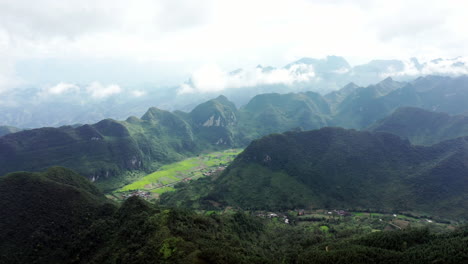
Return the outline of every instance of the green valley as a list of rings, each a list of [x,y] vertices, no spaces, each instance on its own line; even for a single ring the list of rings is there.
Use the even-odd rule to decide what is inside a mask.
[[[214,174],[218,174],[225,169],[230,162],[241,152],[241,149],[230,149],[222,151],[205,154],[201,154],[196,157],[191,158],[178,162],[162,166],[159,170],[143,177],[142,178],[115,191],[107,197],[121,200],[132,195],[136,195],[142,192],[146,193],[148,198],[158,198],[162,193],[174,190],[173,185],[183,182],[188,182],[206,176],[211,176]]]

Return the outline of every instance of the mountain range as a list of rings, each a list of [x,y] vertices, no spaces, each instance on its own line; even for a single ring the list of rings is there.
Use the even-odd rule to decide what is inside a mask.
[[[446,113],[429,111],[420,108],[408,107],[403,107],[394,111],[390,116],[378,121],[369,127],[369,130],[377,132],[388,132],[410,140],[413,144],[422,145],[431,145],[442,141],[464,136],[468,135],[468,116],[464,115],[450,115]]]
[[[107,181],[134,172],[152,172],[161,165],[206,151],[234,147],[245,147],[253,140],[271,133],[279,133],[290,130],[309,130],[329,126],[340,126],[346,128],[364,129],[390,114],[400,107],[417,107],[430,110],[442,111],[452,114],[462,114],[468,112],[468,105],[464,104],[468,99],[468,77],[451,78],[447,77],[427,76],[408,83],[398,82],[388,78],[377,84],[366,87],[359,87],[353,84],[349,84],[339,91],[323,96],[313,92],[278,94],[273,93],[257,95],[244,106],[239,109],[223,95],[196,106],[190,113],[179,111],[170,112],[151,107],[141,118],[131,117],[124,121],[106,119],[92,125],[67,126],[56,128],[44,128],[21,131],[0,137],[0,174],[21,170],[38,171],[54,165],[69,167],[95,181]],[[426,134],[417,134],[424,139],[419,139],[400,133],[402,137],[407,137],[415,143],[434,143],[452,136],[439,137],[429,130]],[[464,136],[463,129],[458,132],[454,129],[453,136]],[[374,130],[379,130],[376,124]]]

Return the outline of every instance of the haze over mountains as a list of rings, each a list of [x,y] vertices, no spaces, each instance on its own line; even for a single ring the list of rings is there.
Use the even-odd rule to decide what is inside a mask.
[[[377,83],[389,76],[399,81],[408,81],[420,76],[432,75],[457,76],[468,73],[467,58],[438,59],[421,63],[415,58],[406,61],[392,60],[375,60],[363,65],[351,66],[343,57],[329,56],[322,59],[302,58],[283,67],[258,66],[254,68],[243,69],[227,72],[215,67],[205,67],[193,73],[185,82],[181,80],[179,85],[160,87],[156,84],[133,85],[128,87],[117,84],[103,84],[98,82],[79,84],[64,81],[56,84],[40,84],[17,88],[3,93],[0,105],[0,124],[23,128],[30,128],[91,123],[107,118],[122,119],[132,115],[140,116],[150,107],[154,106],[166,110],[179,110],[190,111],[197,105],[222,93],[239,107],[245,105],[256,94],[276,92],[281,93],[311,91],[323,94],[338,90],[351,82],[361,87]]]

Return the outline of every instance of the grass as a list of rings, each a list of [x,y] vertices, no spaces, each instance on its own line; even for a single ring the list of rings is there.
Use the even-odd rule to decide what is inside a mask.
[[[295,217],[297,224],[310,231],[320,231],[324,234],[332,235],[335,232],[351,232],[351,231],[364,234],[365,233],[384,231],[386,227],[396,225],[401,226],[401,221],[406,221],[409,225],[403,225],[402,229],[411,228],[429,228],[435,232],[449,232],[454,225],[456,226],[461,223],[444,223],[433,220],[433,222],[428,222],[423,218],[416,218],[405,215],[397,215],[395,218],[392,213],[360,212],[351,212],[352,214],[348,216],[334,217],[330,218],[326,211],[327,210],[315,210],[309,212],[304,215]],[[332,228],[334,232],[330,232]]]
[[[323,225],[319,227],[320,230],[325,233],[328,233],[329,229],[329,227],[324,225]]]
[[[144,190],[159,194],[174,190],[173,185],[184,180],[193,180],[204,176],[204,173],[208,173],[219,166],[227,165],[243,150],[239,149],[231,149],[222,151],[199,155],[182,161],[162,166],[159,170],[145,176],[117,190],[116,193],[128,192],[138,190]]]
[[[176,190],[172,187],[163,187],[155,189],[154,189],[149,192],[160,194],[161,194],[165,192],[173,191]]]

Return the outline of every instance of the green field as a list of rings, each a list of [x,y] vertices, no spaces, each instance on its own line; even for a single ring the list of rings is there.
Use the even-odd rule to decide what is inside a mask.
[[[327,210],[319,209],[309,211],[302,215],[298,216],[296,211],[289,211],[288,215],[294,219],[296,224],[304,227],[305,229],[330,234],[346,236],[353,234],[362,234],[382,231],[386,231],[413,228],[428,228],[435,232],[447,232],[454,229],[459,223],[440,222],[422,217],[419,218],[406,215],[389,213],[363,212],[348,212],[349,214],[345,216],[341,216],[332,210],[330,215]]]
[[[204,154],[181,161],[163,166],[158,170],[138,180],[119,189],[113,193],[113,196],[119,198],[123,198],[122,195],[130,193],[134,191],[139,190],[150,192],[152,197],[156,198],[162,193],[174,190],[173,185],[179,182],[194,180],[204,176],[208,176],[221,171],[243,150],[241,149],[230,149],[228,150]]]

